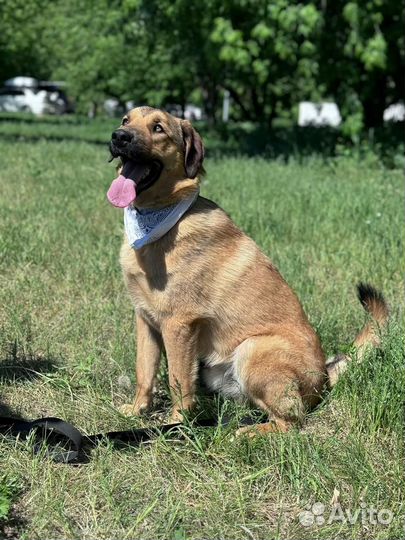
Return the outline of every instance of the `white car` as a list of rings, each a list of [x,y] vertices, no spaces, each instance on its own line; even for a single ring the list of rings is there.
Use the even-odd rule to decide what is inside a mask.
[[[0,111],[7,112],[28,112],[36,115],[49,114],[60,114],[64,112],[67,106],[57,91],[49,91],[42,89],[22,88],[8,86],[0,89]]]
[[[177,104],[168,104],[165,108],[166,111],[175,116],[179,118],[184,118],[191,121],[197,121],[202,120],[203,116],[202,108],[196,106],[192,104],[186,104],[183,112],[181,105]]]
[[[202,116],[203,116],[201,108],[191,104],[187,104],[184,111],[184,118],[191,121],[198,121],[202,120]]]
[[[383,118],[385,122],[401,122],[405,121],[405,107],[403,103],[398,103],[390,105],[388,108],[385,109],[383,114]]]
[[[336,103],[332,102],[323,102],[319,103],[307,102],[299,102],[298,121],[298,125],[302,127],[307,126],[313,126],[320,127],[324,126],[337,127],[340,125],[342,120],[339,109]]]

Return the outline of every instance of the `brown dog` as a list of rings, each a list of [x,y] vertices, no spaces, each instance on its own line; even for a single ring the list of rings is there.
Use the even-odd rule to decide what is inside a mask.
[[[202,362],[206,384],[212,389],[234,397],[244,396],[270,415],[269,422],[254,427],[260,431],[283,431],[302,421],[305,410],[319,401],[328,376],[325,359],[318,336],[312,328],[296,296],[272,263],[251,239],[238,229],[226,213],[213,202],[198,196],[193,204],[162,237],[138,249],[131,247],[126,236],[121,251],[121,263],[126,284],[136,309],[137,349],[136,371],[137,385],[135,400],[121,409],[126,415],[137,415],[150,408],[162,347],[166,350],[173,406],[172,420],[181,421],[183,412],[194,405],[198,368]],[[133,201],[123,199],[141,212],[170,206],[197,195],[204,154],[201,138],[188,121],[180,120],[163,111],[147,107],[140,107],[130,111],[112,137],[111,150],[113,157],[120,157],[128,178],[120,176],[117,200],[129,190],[137,198]],[[382,296],[369,286],[360,288],[361,301],[381,326],[388,318],[387,307]],[[361,352],[368,343],[377,344],[377,334],[374,322],[369,324],[354,342]],[[348,356],[331,359],[329,373],[332,384],[347,362]]]

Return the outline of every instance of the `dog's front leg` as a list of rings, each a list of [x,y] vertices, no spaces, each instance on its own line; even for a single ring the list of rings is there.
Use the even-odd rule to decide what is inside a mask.
[[[123,405],[119,410],[124,414],[128,416],[140,415],[151,407],[155,380],[160,361],[162,346],[162,341],[161,337],[156,330],[149,325],[138,313],[136,319],[137,350],[136,369],[137,384],[135,397],[133,403]]]
[[[198,368],[197,355],[197,336],[195,327],[191,324],[174,321],[169,321],[162,327],[162,333],[168,361],[169,381],[172,399],[172,410],[171,421],[180,423],[183,419],[183,412],[191,409],[195,401],[195,388]]]

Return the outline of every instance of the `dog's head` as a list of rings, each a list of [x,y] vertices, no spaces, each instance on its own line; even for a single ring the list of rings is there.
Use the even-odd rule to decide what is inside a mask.
[[[119,128],[113,132],[110,144],[110,152],[114,158],[120,157],[122,165],[113,197],[110,196],[114,183],[109,190],[109,200],[114,203],[112,198],[117,202],[116,206],[127,206],[132,203],[140,207],[166,206],[186,197],[191,193],[196,191],[199,181],[199,176],[203,171],[204,147],[200,136],[188,121],[179,119],[166,112],[149,107],[139,107],[132,110],[125,115]]]

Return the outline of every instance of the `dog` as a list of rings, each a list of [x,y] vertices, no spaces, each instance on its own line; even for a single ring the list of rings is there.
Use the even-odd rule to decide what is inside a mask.
[[[318,336],[310,324],[296,295],[269,258],[265,256],[253,240],[243,233],[223,210],[213,202],[199,195],[199,182],[203,173],[204,147],[200,136],[188,121],[176,118],[164,111],[149,107],[138,107],[126,114],[120,127],[111,135],[110,150],[112,157],[121,159],[120,174],[107,193],[110,203],[125,209],[125,233],[120,255],[124,279],[136,312],[137,353],[136,358],[136,392],[133,402],[120,408],[125,415],[139,415],[149,410],[152,404],[156,377],[163,347],[166,351],[172,404],[171,420],[179,423],[195,403],[197,379],[201,367],[202,376],[209,389],[237,399],[246,399],[267,413],[268,421],[255,426],[242,428],[242,432],[254,429],[256,433],[283,432],[302,423],[306,411],[320,402],[326,385],[334,385],[352,357],[340,354],[327,362]],[[358,291],[361,302],[372,318],[354,341],[357,358],[361,358],[369,346],[379,346],[379,329],[388,321],[388,307],[382,295],[369,285],[360,285]]]

